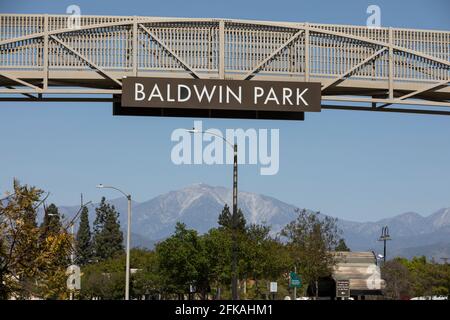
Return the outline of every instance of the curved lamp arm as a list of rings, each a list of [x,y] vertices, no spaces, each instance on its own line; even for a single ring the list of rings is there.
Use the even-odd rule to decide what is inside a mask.
[[[198,130],[194,128],[192,129],[185,130],[188,132],[193,134],[195,133],[199,133],[212,135],[220,138],[233,148],[234,148],[234,144],[233,144],[222,136],[214,133],[213,132],[203,131]]]
[[[127,199],[131,199],[131,195],[126,193],[118,188],[117,188],[113,186],[109,186],[101,184],[100,184],[95,187],[100,188],[104,188],[113,189],[123,194]]]

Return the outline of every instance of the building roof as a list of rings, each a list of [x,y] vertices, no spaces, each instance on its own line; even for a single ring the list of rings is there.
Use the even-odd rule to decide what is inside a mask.
[[[333,252],[337,263],[336,264],[332,275],[335,280],[349,280],[351,291],[361,291],[366,293],[364,294],[371,294],[371,292],[378,292],[385,288],[385,281],[381,277],[380,267],[377,264],[377,260],[373,252]]]

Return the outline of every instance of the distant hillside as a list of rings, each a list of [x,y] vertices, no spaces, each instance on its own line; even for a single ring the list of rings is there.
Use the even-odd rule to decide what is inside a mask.
[[[215,187],[204,184],[195,184],[179,190],[166,193],[141,203],[134,202],[132,219],[133,237],[133,246],[152,247],[156,239],[163,239],[171,234],[177,221],[184,222],[189,228],[193,228],[202,233],[217,225],[217,218],[225,203],[231,204],[232,194],[231,190],[223,187]],[[412,255],[441,256],[450,256],[450,208],[443,208],[426,217],[414,212],[403,213],[394,217],[373,222],[358,222],[343,220],[337,220],[348,245],[353,250],[373,250],[378,252],[382,251],[382,244],[377,240],[383,226],[388,225],[392,239],[388,244],[388,256],[399,255],[408,257]],[[283,226],[295,219],[296,215],[294,211],[296,206],[288,204],[271,197],[254,193],[240,191],[239,196],[239,205],[249,223],[265,223],[271,226],[274,233],[279,232]],[[126,227],[126,198],[118,198],[110,201],[121,214],[120,219],[122,227]],[[79,209],[75,207],[60,206],[60,210],[68,217],[73,215]],[[90,207],[90,218],[91,224],[95,217],[95,209]]]

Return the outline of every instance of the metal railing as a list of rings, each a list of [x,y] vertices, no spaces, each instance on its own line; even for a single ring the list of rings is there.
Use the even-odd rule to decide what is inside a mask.
[[[392,104],[437,107],[438,111],[450,106],[449,72],[450,66],[450,31],[416,30],[392,28],[372,28],[356,26],[220,19],[208,19],[108,16],[80,16],[74,29],[73,17],[66,15],[26,15],[4,14],[0,16],[0,87],[0,98],[5,100],[12,94],[25,94],[28,99],[39,99],[45,95],[61,93],[72,94],[121,94],[121,78],[128,76],[182,77],[282,81],[313,81],[322,83],[322,93],[324,101],[368,103],[370,110],[387,111]]]

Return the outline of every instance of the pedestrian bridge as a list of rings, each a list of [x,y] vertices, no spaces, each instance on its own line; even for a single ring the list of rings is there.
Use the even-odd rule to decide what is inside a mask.
[[[450,115],[450,89],[448,85],[450,73],[450,31],[443,31],[322,24],[224,19],[170,18],[130,16],[90,16],[1,14],[0,19],[0,101],[115,101],[121,93],[122,79],[127,76],[284,81],[320,82],[322,86],[322,104],[324,109],[339,109],[420,113]]]

